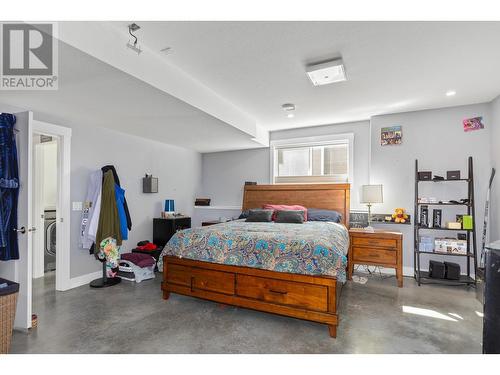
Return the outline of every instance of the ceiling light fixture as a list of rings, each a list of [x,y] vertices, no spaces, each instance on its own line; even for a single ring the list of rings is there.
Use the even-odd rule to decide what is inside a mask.
[[[286,112],[287,112],[287,118],[293,118],[294,116],[293,110],[294,112],[295,108],[295,105],[291,103],[286,103],[282,105],[282,109]]]
[[[347,78],[344,65],[342,59],[335,59],[329,61],[308,65],[306,68],[306,72],[309,78],[314,86],[318,86],[330,84],[332,83],[346,81]]]
[[[142,53],[141,47],[137,45],[138,41],[137,37],[132,33],[135,32],[139,30],[140,26],[135,23],[131,23],[133,24],[128,25],[128,32],[134,39],[133,45],[131,42],[130,44],[130,39],[127,43],[126,46],[134,51],[138,54]]]
[[[446,92],[446,96],[450,97],[456,95],[456,91],[452,90],[450,90]]]

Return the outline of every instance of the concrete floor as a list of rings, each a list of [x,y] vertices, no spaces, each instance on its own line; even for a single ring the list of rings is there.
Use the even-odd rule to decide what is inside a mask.
[[[397,288],[394,278],[382,279],[378,276],[370,276],[367,284],[348,283],[343,289],[340,304],[340,322],[337,339],[331,339],[325,325],[227,306],[173,294],[168,301],[161,300],[160,273],[157,278],[137,284],[124,281],[120,284],[111,288],[97,290],[84,286],[65,292],[54,292],[54,275],[35,280],[33,310],[38,316],[38,327],[29,333],[16,331],[13,338],[11,353],[481,353],[482,320],[477,313],[481,311],[481,306],[475,298],[474,290],[461,287],[425,286],[417,287],[413,279],[405,278],[404,289]]]

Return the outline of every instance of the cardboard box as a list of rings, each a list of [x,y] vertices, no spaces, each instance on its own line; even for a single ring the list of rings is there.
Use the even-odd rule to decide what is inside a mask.
[[[434,251],[439,253],[462,254],[467,254],[467,240],[460,240],[452,238],[436,238],[435,241]]]

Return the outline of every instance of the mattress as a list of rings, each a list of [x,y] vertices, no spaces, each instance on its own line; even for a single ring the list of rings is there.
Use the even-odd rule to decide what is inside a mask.
[[[163,269],[162,264],[163,256],[167,255],[207,262],[239,266],[243,266],[276,271],[312,275],[325,275],[334,276],[343,283],[346,279],[347,254],[349,241],[348,231],[345,226],[337,223],[312,221],[301,224],[275,223],[251,223],[241,220],[228,222],[199,228],[188,229],[177,232],[165,246],[158,263],[159,270]]]

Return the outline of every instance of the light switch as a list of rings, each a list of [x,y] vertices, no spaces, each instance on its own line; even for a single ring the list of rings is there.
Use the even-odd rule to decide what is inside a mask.
[[[82,202],[72,202],[72,210],[75,211],[82,211]]]

